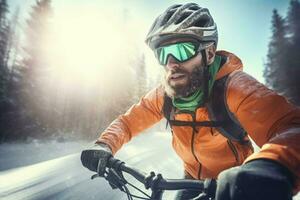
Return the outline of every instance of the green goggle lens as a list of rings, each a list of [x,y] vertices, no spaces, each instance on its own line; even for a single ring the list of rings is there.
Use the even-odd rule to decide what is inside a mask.
[[[155,55],[161,65],[166,65],[167,63],[168,56],[171,55],[180,62],[183,62],[188,60],[194,56],[195,56],[196,52],[197,52],[197,48],[195,44],[191,42],[183,42],[181,43],[177,43],[164,46],[160,47],[155,50]]]

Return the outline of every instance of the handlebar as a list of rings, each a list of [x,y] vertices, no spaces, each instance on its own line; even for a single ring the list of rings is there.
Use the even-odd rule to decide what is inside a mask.
[[[107,163],[107,170],[104,177],[109,183],[113,189],[119,188],[119,189],[127,194],[128,199],[132,199],[134,197],[141,198],[130,193],[126,185],[127,183],[142,193],[150,199],[160,200],[162,199],[162,195],[165,190],[179,190],[186,189],[193,190],[202,191],[201,199],[206,200],[214,199],[216,187],[216,181],[213,179],[198,180],[186,179],[164,179],[161,174],[156,174],[152,171],[149,176],[144,173],[133,167],[128,166],[123,162],[113,157],[110,157]],[[133,185],[127,182],[122,173],[122,171],[132,176],[137,180],[144,185],[146,189],[151,189],[152,191],[151,197]],[[91,177],[92,179],[99,176],[97,174]],[[148,199],[147,197],[142,199]]]

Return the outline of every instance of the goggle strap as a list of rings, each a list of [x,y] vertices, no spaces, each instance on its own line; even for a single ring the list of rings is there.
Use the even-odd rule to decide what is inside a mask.
[[[208,92],[209,88],[208,90],[209,73],[207,62],[207,58],[205,49],[202,49],[201,51],[203,63],[204,63],[203,79],[203,90],[204,96],[203,94],[204,98],[203,96],[204,99],[204,102],[207,102],[208,98]]]

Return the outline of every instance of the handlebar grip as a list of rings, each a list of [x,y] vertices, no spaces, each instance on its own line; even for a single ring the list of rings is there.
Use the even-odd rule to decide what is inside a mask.
[[[126,166],[125,162],[121,161],[117,159],[112,156],[113,157],[110,157],[107,163],[107,167],[115,169],[117,171],[124,172],[129,174],[134,177],[139,181],[142,183],[144,183],[146,176],[144,173],[139,171],[140,170],[135,169],[132,167]]]
[[[125,164],[124,162],[120,161],[121,160],[115,158],[112,156],[111,156],[108,161],[107,163],[107,167],[112,168],[119,169],[121,165]]]

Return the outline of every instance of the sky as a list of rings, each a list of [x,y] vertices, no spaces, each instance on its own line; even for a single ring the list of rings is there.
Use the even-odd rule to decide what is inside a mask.
[[[106,66],[112,64],[119,52],[123,52],[120,56],[120,60],[137,55],[137,51],[145,54],[146,58],[148,74],[155,76],[161,72],[153,55],[144,42],[145,37],[154,19],[168,7],[173,4],[178,3],[185,3],[191,1],[163,0],[165,1],[155,0],[150,1],[144,0],[114,0],[110,1],[102,0],[52,0],[52,5],[54,12],[53,22],[56,35],[53,39],[60,41],[58,46],[53,47],[56,55],[59,51],[59,54],[66,58],[64,64],[72,66],[72,70],[76,68],[78,74],[82,74],[83,65],[89,60],[90,71],[85,69],[85,73],[95,74],[93,70],[98,65]],[[286,16],[287,11],[289,4],[289,0],[225,0],[221,1],[217,0],[199,0],[194,2],[209,9],[218,27],[219,37],[218,49],[229,51],[240,57],[244,65],[244,71],[250,74],[260,81],[264,82],[263,76],[264,63],[266,59],[267,49],[271,34],[271,24],[272,10],[276,8],[281,16]],[[20,6],[23,20],[27,18],[30,10],[35,1],[33,0],[9,0],[8,2],[11,6],[11,13],[18,6]],[[82,51],[78,50],[78,44],[87,49],[91,51]],[[85,32],[78,31],[78,27],[85,27]],[[84,38],[89,38],[90,41],[84,43]],[[82,60],[76,60],[81,53]],[[105,51],[102,50],[105,45]],[[76,63],[77,67],[73,67]]]

